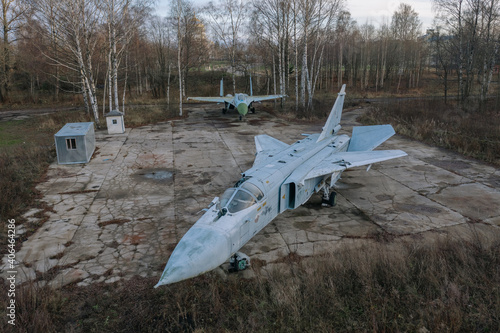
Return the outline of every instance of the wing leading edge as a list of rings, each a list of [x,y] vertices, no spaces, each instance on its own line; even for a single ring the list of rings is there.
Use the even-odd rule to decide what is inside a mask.
[[[406,152],[399,150],[381,150],[379,151],[345,152],[335,153],[322,161],[307,173],[303,179],[302,182],[308,179],[331,174],[351,168],[370,164],[400,157],[407,156]]]
[[[215,102],[220,103],[224,102],[228,103],[232,103],[234,99],[234,97],[188,97],[187,100],[194,100],[198,101]]]
[[[248,99],[251,99],[251,102],[257,102],[261,101],[274,99],[286,97],[286,95],[263,95],[259,96],[249,96]]]

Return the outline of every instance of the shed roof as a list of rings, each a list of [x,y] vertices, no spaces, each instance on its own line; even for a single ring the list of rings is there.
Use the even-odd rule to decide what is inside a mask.
[[[95,123],[91,122],[82,122],[80,123],[68,123],[61,128],[55,135],[56,137],[63,136],[70,136],[85,135],[93,125]]]
[[[104,117],[115,116],[123,116],[123,113],[117,110],[113,110],[108,113],[104,115],[106,116]]]

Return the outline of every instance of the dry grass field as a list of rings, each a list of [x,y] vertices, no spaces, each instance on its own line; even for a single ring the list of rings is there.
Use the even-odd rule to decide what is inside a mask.
[[[20,289],[17,296],[17,328],[22,332],[235,332],[366,332],[496,332],[500,330],[500,234],[484,238],[475,233],[473,224],[470,235],[459,238],[441,237],[432,242],[425,242],[413,239],[396,241],[381,239],[360,248],[345,248],[326,256],[305,259],[292,254],[285,259],[279,270],[258,273],[256,278],[248,280],[235,275],[225,280],[212,273],[164,288],[153,289],[156,279],[137,278],[118,284],[96,284],[83,288],[73,285],[57,290],[32,284]],[[2,332],[8,332],[11,328],[2,321]],[[0,308],[7,308],[3,297]],[[6,293],[6,287],[2,286],[2,293]]]

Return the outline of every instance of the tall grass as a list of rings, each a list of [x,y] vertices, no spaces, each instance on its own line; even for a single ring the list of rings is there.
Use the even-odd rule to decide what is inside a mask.
[[[268,274],[257,273],[257,278],[245,279],[238,275],[231,275],[226,281],[213,273],[169,286],[152,289],[157,278],[139,278],[113,285],[101,284],[84,287],[69,286],[60,291],[29,284],[19,295],[18,302],[19,325],[24,331],[33,332],[42,326],[45,332],[67,331],[80,332],[241,332],[329,332],[333,331],[346,332],[386,332],[498,332],[500,328],[500,244],[497,231],[493,242],[477,237],[472,240],[445,238],[433,242],[419,241],[399,241],[391,243],[373,243],[360,248],[344,248],[327,256],[304,259],[294,255]]]
[[[361,116],[361,122],[372,124],[379,123],[392,123],[397,133],[401,134],[438,146],[454,150],[465,155],[500,165],[500,119],[499,114],[492,104],[485,107],[486,111],[472,110],[467,111],[452,105],[447,105],[441,100],[424,99],[420,100],[406,100],[392,101],[372,107],[370,111]]]

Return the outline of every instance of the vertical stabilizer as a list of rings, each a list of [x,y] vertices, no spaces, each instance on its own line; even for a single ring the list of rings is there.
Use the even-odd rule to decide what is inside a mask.
[[[221,97],[225,96],[223,94],[223,77],[220,82],[220,97]]]
[[[250,74],[250,96],[253,96],[252,80],[252,77]]]
[[[341,116],[344,102],[346,85],[344,84],[341,89],[336,100],[329,116],[323,128],[323,130],[318,139],[317,142],[319,142],[333,135],[341,129],[340,122]]]

